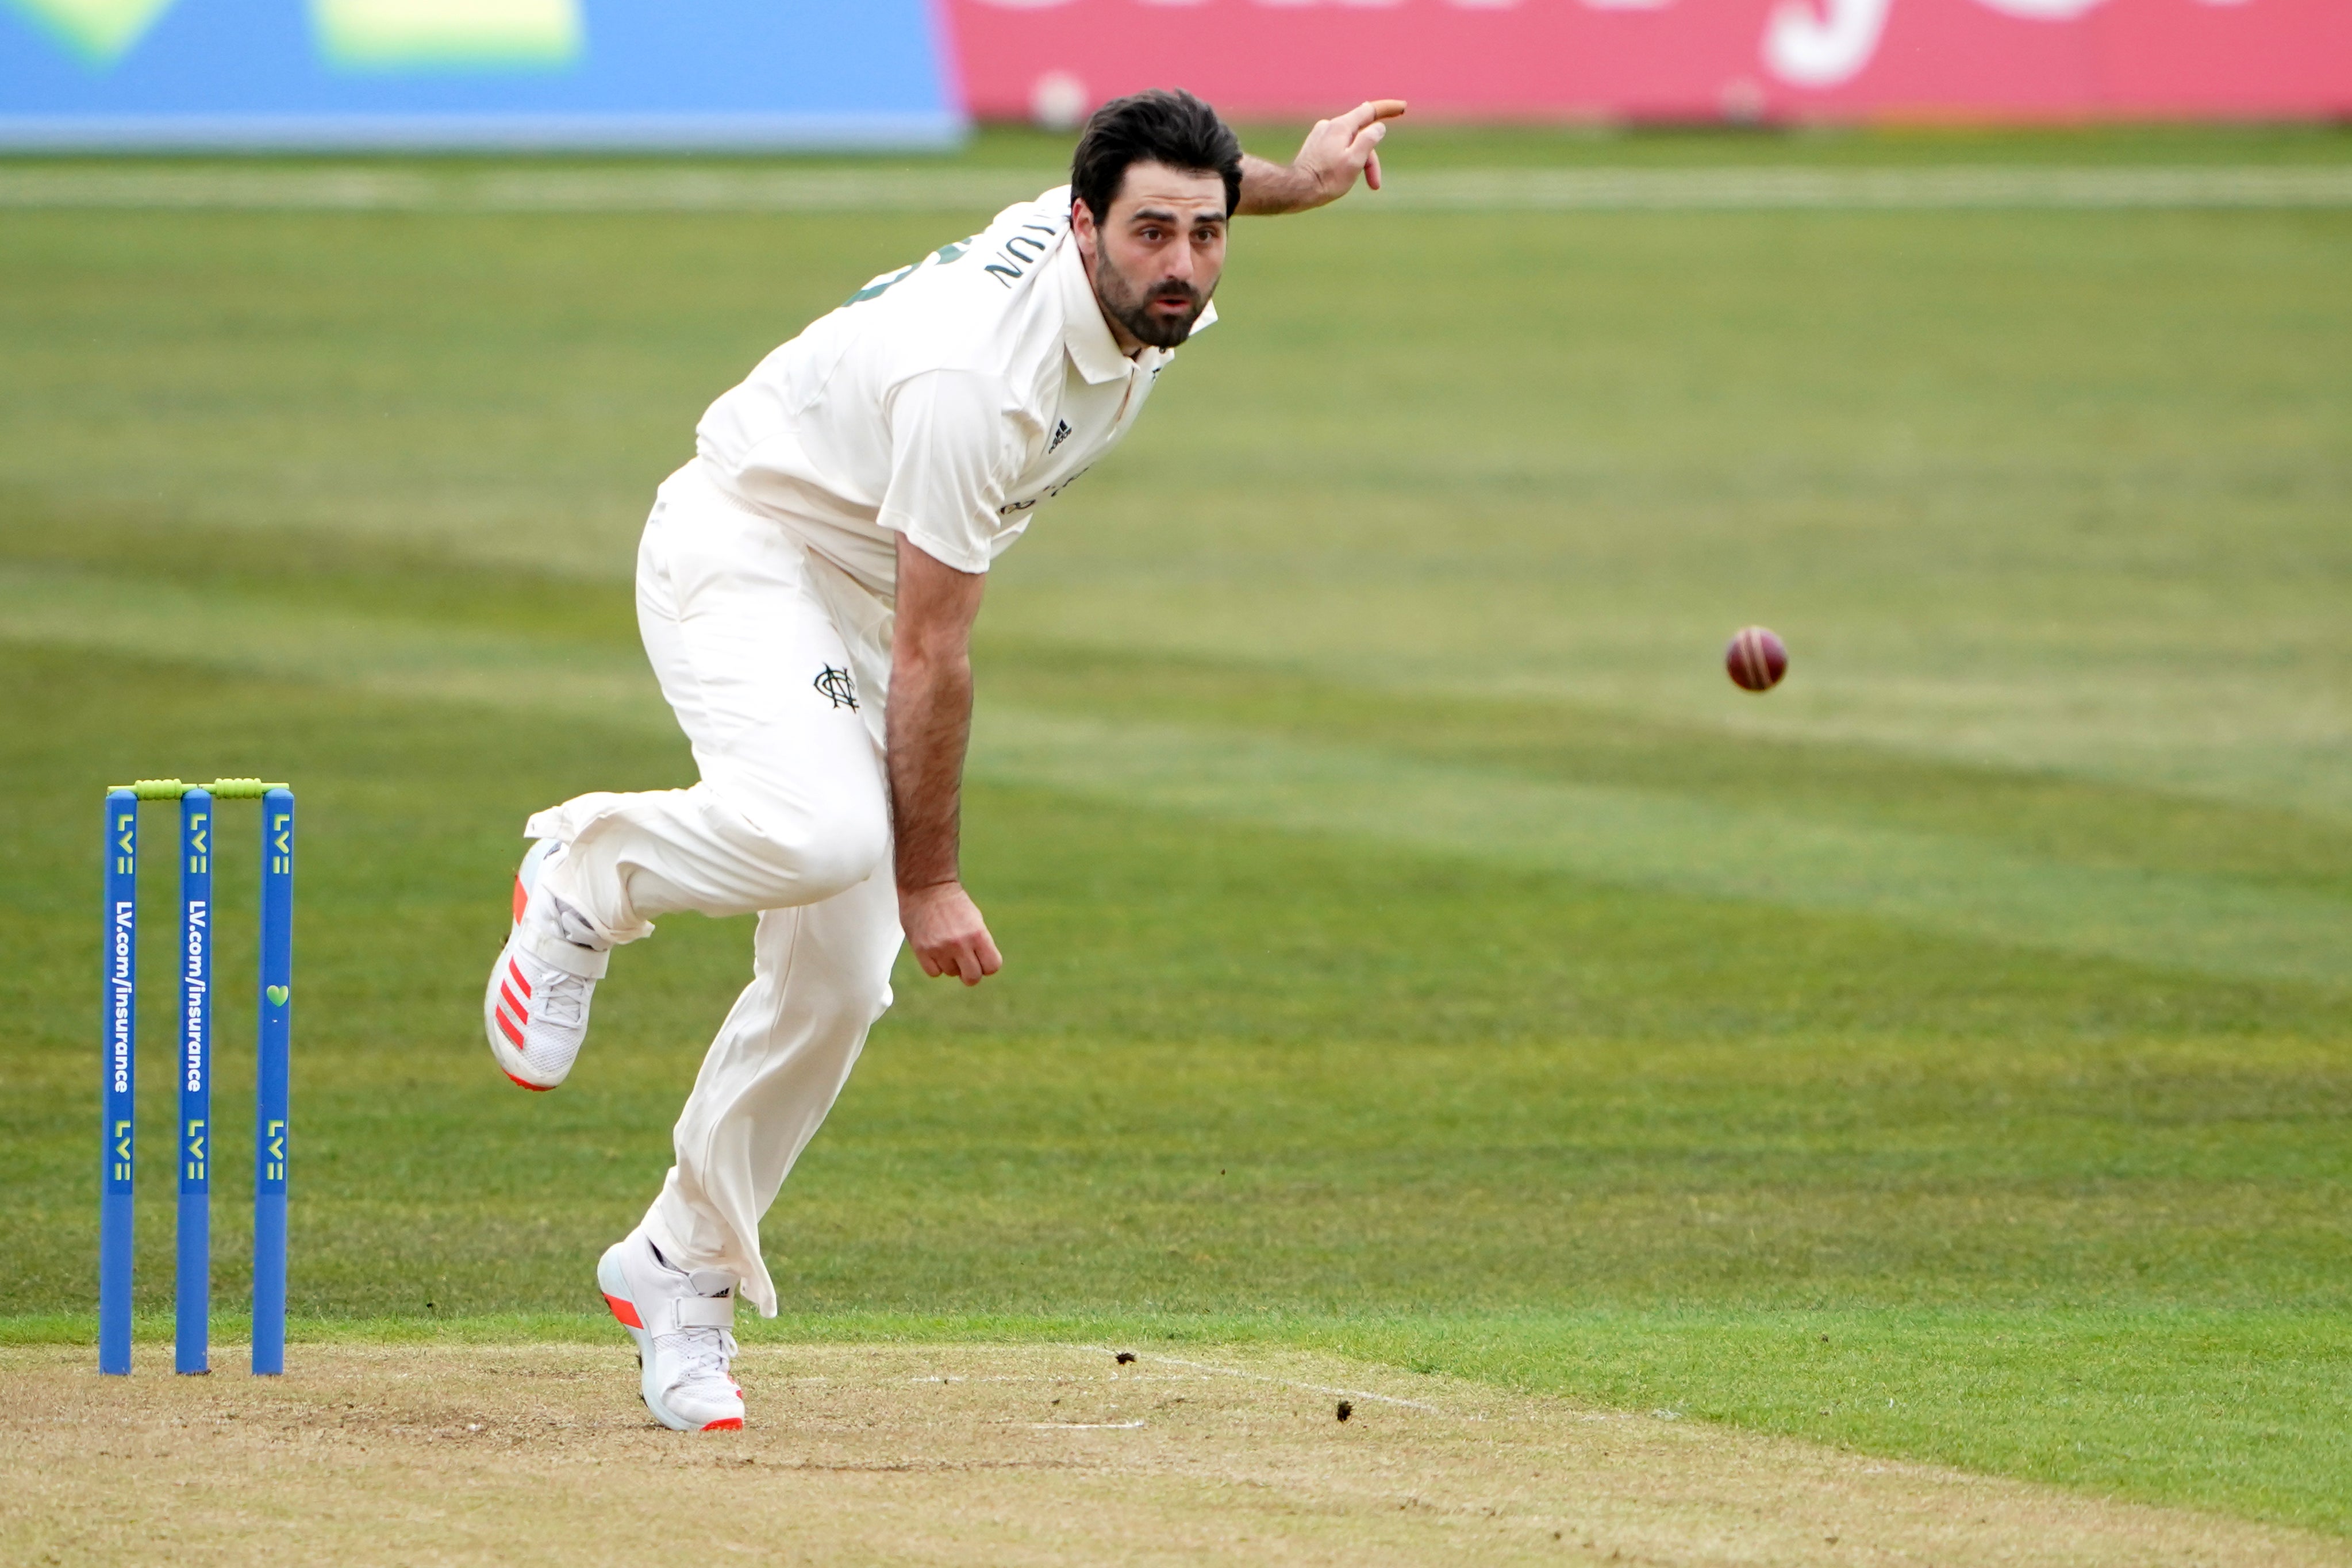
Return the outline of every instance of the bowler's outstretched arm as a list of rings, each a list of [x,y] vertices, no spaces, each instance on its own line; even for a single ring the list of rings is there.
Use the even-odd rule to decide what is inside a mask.
[[[1002,969],[1002,958],[976,906],[960,883],[959,852],[961,778],[968,743],[972,698],[969,641],[987,579],[946,566],[900,535],[897,541],[897,593],[887,726],[887,756],[893,823],[895,865],[902,927],[927,976],[956,975],[970,986]]]
[[[1297,158],[1289,164],[1277,164],[1244,153],[1238,216],[1262,216],[1300,212],[1327,204],[1349,193],[1360,174],[1370,189],[1379,190],[1383,181],[1376,150],[1386,134],[1386,122],[1405,113],[1407,103],[1398,100],[1370,100],[1340,116],[1317,122],[1308,133]]]

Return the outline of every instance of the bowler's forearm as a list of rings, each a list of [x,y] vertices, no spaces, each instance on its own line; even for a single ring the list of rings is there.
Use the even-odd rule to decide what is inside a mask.
[[[1241,195],[1236,216],[1271,216],[1300,211],[1325,200],[1315,179],[1291,163],[1276,163],[1246,153],[1243,157]]]
[[[887,731],[887,756],[893,823],[896,881],[901,892],[958,882],[961,779],[968,744],[972,701],[972,680],[966,655],[900,650],[894,661]]]

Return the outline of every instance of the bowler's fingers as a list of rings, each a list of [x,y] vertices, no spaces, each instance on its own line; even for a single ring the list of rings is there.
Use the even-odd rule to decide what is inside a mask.
[[[967,987],[978,985],[984,978],[996,973],[1002,968],[1002,960],[992,942],[983,930],[975,940],[959,943],[954,953],[954,972]]]
[[[1376,150],[1386,134],[1386,121],[1402,115],[1408,107],[1403,100],[1370,100],[1341,119],[1341,124],[1350,133],[1349,153],[1350,163],[1362,169],[1368,188],[1381,190],[1383,181]]]
[[[1351,139],[1369,126],[1403,115],[1407,110],[1407,102],[1401,100],[1384,99],[1366,101],[1339,118],[1339,121]]]
[[[1003,957],[984,928],[972,936],[953,939],[929,952],[918,950],[918,959],[927,977],[955,977],[968,986],[978,985],[983,979],[1002,970]]]

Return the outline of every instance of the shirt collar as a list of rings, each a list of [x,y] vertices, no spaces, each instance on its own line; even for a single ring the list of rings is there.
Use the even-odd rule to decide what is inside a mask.
[[[1074,232],[1065,232],[1059,253],[1050,264],[1058,268],[1066,317],[1065,340],[1071,361],[1087,384],[1097,384],[1129,376],[1137,368],[1150,370],[1172,356],[1173,352],[1147,346],[1132,362],[1120,351],[1088,279]],[[1217,318],[1213,301],[1194,322],[1192,336],[1213,324]]]
[[[1075,233],[1066,232],[1055,265],[1058,268],[1066,315],[1065,340],[1070,358],[1084,379],[1092,385],[1129,376],[1134,366],[1120,351],[1102,311],[1086,271]]]

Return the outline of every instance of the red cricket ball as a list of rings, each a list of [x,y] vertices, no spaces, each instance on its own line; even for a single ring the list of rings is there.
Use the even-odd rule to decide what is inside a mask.
[[[1769,628],[1750,626],[1737,633],[1725,649],[1725,667],[1734,683],[1750,692],[1762,692],[1780,683],[1787,671],[1789,660],[1787,649],[1781,639]]]

